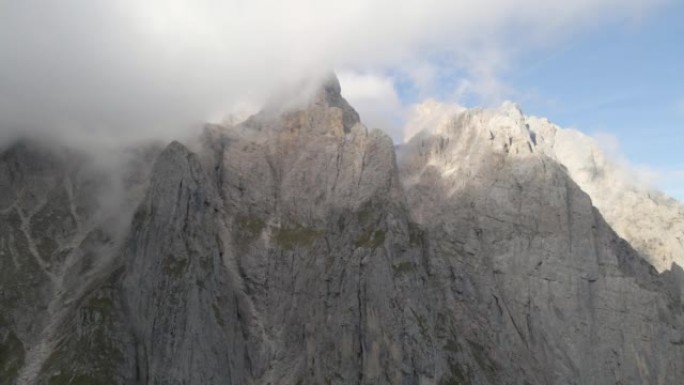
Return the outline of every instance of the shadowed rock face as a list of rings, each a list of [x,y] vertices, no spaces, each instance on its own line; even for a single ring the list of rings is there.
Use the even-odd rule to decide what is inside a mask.
[[[510,120],[471,114],[432,135],[417,136],[406,148],[398,167],[392,142],[383,132],[367,130],[340,94],[339,83],[332,78],[305,108],[277,116],[263,112],[234,127],[208,126],[193,150],[175,141],[164,149],[139,152],[122,189],[130,215],[124,206],[114,227],[108,216],[98,215],[98,179],[80,169],[80,162],[44,149],[18,145],[4,152],[0,164],[0,210],[0,384],[588,384],[675,383],[684,372],[684,341],[678,270],[660,276],[609,228],[586,196],[555,161],[535,151],[511,109]]]
[[[635,249],[659,271],[670,270],[673,264],[684,265],[684,204],[650,188],[646,182],[634,183],[638,176],[625,170],[619,163],[603,153],[597,141],[576,131],[557,127],[544,119],[534,118],[526,118],[530,129],[536,131],[540,140],[540,149],[567,167],[568,173],[592,199],[592,201],[619,235],[630,242]]]
[[[468,111],[461,107],[430,101],[418,105],[408,123],[407,132],[411,134],[426,130],[441,135],[451,127],[464,120],[471,120],[470,124],[478,125],[478,132],[490,140],[484,141],[508,150],[511,154],[533,152],[543,154],[565,167],[569,176],[591,197],[593,205],[598,209],[618,235],[626,240],[650,263],[660,272],[671,269],[673,263],[684,266],[684,204],[666,196],[650,187],[650,181],[644,180],[643,173],[632,169],[608,150],[604,151],[599,140],[585,135],[572,129],[563,129],[553,124],[546,119],[523,115],[519,108],[513,103],[506,103],[497,109]],[[452,162],[451,169],[458,166],[457,162]],[[467,166],[471,162],[459,162]],[[521,147],[528,147],[528,151]]]
[[[517,374],[531,383],[565,384],[662,383],[676,382],[682,371],[681,360],[682,350],[677,344],[682,332],[681,304],[678,284],[661,276],[609,228],[589,199],[569,177],[558,163],[535,151],[526,132],[513,124],[506,124],[507,131],[499,130],[501,116],[489,117],[487,111],[474,111],[466,114],[439,133],[411,141],[402,169],[409,206],[413,215],[430,237],[430,260],[437,262],[438,281],[454,283],[450,308],[466,305],[468,316],[459,319],[461,336],[482,345],[496,364],[498,374],[507,373],[513,379]],[[495,383],[506,383],[505,376]]]

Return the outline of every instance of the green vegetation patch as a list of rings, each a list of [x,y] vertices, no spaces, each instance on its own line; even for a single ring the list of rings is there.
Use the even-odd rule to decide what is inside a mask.
[[[385,232],[382,230],[375,230],[377,231],[368,230],[363,234],[355,241],[355,245],[357,248],[362,247],[374,249],[378,247],[384,243],[385,239]]]
[[[279,228],[275,233],[274,238],[278,246],[287,250],[293,250],[299,247],[310,247],[314,241],[322,236],[322,232],[316,229],[307,227],[297,226],[293,228]]]
[[[49,380],[49,385],[100,385],[104,383],[93,377],[85,375],[75,375],[71,373],[67,372],[63,372],[53,376]]]
[[[418,224],[411,222],[409,224],[409,238],[410,244],[415,245],[421,245],[423,242],[424,233],[423,231]]]
[[[212,308],[214,313],[214,315],[219,326],[225,329],[226,325],[224,320],[220,313],[220,311],[217,304],[213,303],[215,304],[212,304]]]
[[[460,352],[460,347],[458,343],[458,342],[453,339],[448,339],[445,346],[444,345],[444,349],[451,353],[456,354]]]
[[[172,255],[168,255],[164,260],[163,265],[164,272],[168,275],[176,278],[180,278],[183,274],[186,269],[188,264],[188,260],[184,258],[176,258]]]
[[[113,303],[111,298],[102,296],[104,297],[96,297],[89,301],[85,307],[85,311],[92,313],[98,313],[105,317],[109,317],[114,307]]]
[[[256,217],[252,216],[242,216],[237,218],[237,224],[241,232],[245,233],[253,238],[254,238],[260,235],[265,227],[265,223],[260,219]]]
[[[401,275],[409,273],[415,270],[415,264],[412,262],[403,262],[396,265],[393,265],[393,269],[395,274],[397,275]]]
[[[415,310],[411,308],[411,311],[418,324],[420,331],[420,332],[423,337],[424,338],[428,340],[430,339],[430,335],[428,326],[425,317],[420,314],[418,314]]]
[[[490,382],[494,382],[497,369],[497,365],[493,362],[486,352],[483,346],[473,341],[467,340],[469,346],[475,360],[480,367],[483,371]]]
[[[35,240],[36,249],[39,254],[41,258],[47,261],[52,261],[53,253],[57,250],[58,244],[51,238],[46,238],[39,238]]]
[[[442,378],[439,383],[441,385],[471,385],[472,381],[470,380],[469,371],[467,367],[464,369],[458,364],[452,361],[449,361],[450,376]]]
[[[9,331],[3,339],[2,337],[5,332],[0,327],[0,384],[5,385],[14,384],[20,370],[24,363],[25,355],[24,346],[17,336],[13,331]]]
[[[371,222],[374,217],[374,210],[375,210],[370,204],[366,204],[365,206],[361,208],[362,209],[357,212],[357,217],[358,221],[362,224],[367,224]]]
[[[41,371],[43,375],[47,375],[47,383],[51,385],[93,385],[114,383],[116,367],[123,363],[125,358],[119,344],[114,337],[116,311],[112,293],[108,290],[101,290],[84,302],[75,318],[79,323],[72,326],[72,332],[47,359]],[[76,333],[74,328],[79,328],[80,332]]]

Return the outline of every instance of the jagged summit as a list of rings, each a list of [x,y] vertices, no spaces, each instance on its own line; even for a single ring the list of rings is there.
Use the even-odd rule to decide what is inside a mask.
[[[524,115],[520,105],[512,101],[507,100],[502,103],[499,109],[499,111],[500,111],[509,115],[510,116],[523,117]]]
[[[673,262],[684,266],[684,205],[652,190],[648,185],[639,184],[636,175],[625,166],[609,158],[596,140],[575,130],[559,128],[547,119],[524,115],[519,106],[508,101],[498,108],[449,111],[447,107],[430,102],[421,112],[423,116],[418,122],[433,122],[432,126],[420,126],[423,133],[410,142],[408,146],[424,146],[428,142],[438,141],[441,145],[433,148],[433,152],[421,151],[422,156],[429,156],[429,164],[436,164],[446,174],[476,165],[471,161],[463,161],[463,157],[488,157],[490,152],[520,157],[548,158],[559,163],[565,167],[569,175],[592,199],[593,204],[598,208],[618,234],[626,239],[659,271],[670,269]],[[408,129],[418,131],[414,126]]]
[[[343,115],[342,116],[344,131],[347,134],[355,124],[360,123],[360,119],[359,115],[353,107],[342,96],[342,90],[337,76],[332,72],[323,82],[316,94],[313,100],[313,104],[322,104],[323,106],[341,109]]]
[[[161,150],[138,155],[123,172],[120,189],[102,188],[101,179],[85,172],[87,161],[63,162],[40,151],[7,151],[0,158],[0,196],[0,385],[82,384],[425,385],[672,384],[684,377],[684,318],[681,268],[659,274],[614,232],[562,163],[563,131],[535,123],[512,104],[496,110],[467,110],[433,103],[422,109],[421,132],[410,141],[398,166],[391,138],[379,130],[368,130],[345,100],[334,77],[307,96],[306,102],[262,112],[236,126],[210,126],[192,146],[174,141]],[[115,234],[100,214],[104,202],[125,226]]]
[[[331,106],[340,106],[342,98],[341,91],[341,86],[336,74],[334,73],[330,73],[321,80],[317,90],[315,99],[321,100]]]
[[[303,82],[282,92],[279,97],[267,104],[260,112],[246,120],[242,125],[260,130],[275,130],[298,127],[297,132],[321,135],[342,135],[350,132],[354,126],[361,123],[359,115],[353,107],[342,97],[340,82],[334,72],[312,82]]]

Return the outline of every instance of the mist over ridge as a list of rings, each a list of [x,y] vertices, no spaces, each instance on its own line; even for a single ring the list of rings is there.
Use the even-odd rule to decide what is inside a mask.
[[[585,28],[592,28],[604,22],[630,23],[642,17],[645,10],[656,10],[668,1],[610,0],[573,2],[529,0],[510,1],[488,0],[475,4],[465,1],[381,1],[323,2],[308,0],[280,1],[148,1],[143,4],[130,0],[102,3],[78,0],[55,3],[34,0],[5,2],[0,19],[0,143],[19,135],[50,136],[69,142],[105,142],[182,136],[189,127],[209,121],[218,121],[243,108],[258,109],[279,90],[332,69],[362,74],[391,74],[429,98],[446,74],[459,80],[451,83],[454,96],[476,95],[483,103],[501,101],[506,95],[500,76],[519,50],[554,43]],[[401,127],[382,127],[394,131]]]

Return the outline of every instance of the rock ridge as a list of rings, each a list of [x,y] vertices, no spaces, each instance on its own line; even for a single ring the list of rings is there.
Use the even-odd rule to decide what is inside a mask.
[[[138,154],[122,178],[123,225],[113,231],[99,209],[99,177],[78,168],[87,162],[29,146],[16,146],[0,155],[0,331],[0,384],[439,384],[675,384],[684,374],[683,270],[677,266],[660,274],[611,228],[559,153],[561,132],[524,116],[519,107],[508,103],[498,110],[468,110],[432,107],[424,111],[455,114],[423,121],[432,125],[396,152],[390,137],[378,130],[368,130],[342,96],[338,80],[331,76],[307,105],[275,115],[266,110],[235,126],[209,125],[193,144],[174,143]]]

